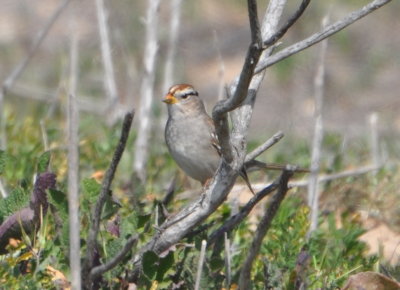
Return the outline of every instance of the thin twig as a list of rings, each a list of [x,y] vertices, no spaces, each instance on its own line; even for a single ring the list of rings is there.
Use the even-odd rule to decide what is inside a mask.
[[[107,17],[107,12],[105,7],[104,0],[96,0],[96,8],[101,47],[102,61],[104,69],[104,85],[107,95],[109,104],[115,105],[118,100],[117,88],[115,78],[111,47],[109,33]]]
[[[40,127],[42,135],[43,144],[44,148],[44,151],[48,151],[49,150],[48,139],[47,133],[44,120],[42,118],[40,121]]]
[[[356,169],[348,170],[337,173],[326,175],[320,175],[318,179],[318,183],[326,182],[331,181],[342,178],[353,177],[360,175],[365,174],[369,172],[377,170],[383,167],[382,166],[382,165],[379,166],[371,165],[369,166],[360,167]],[[308,186],[309,182],[309,180],[304,180],[300,181],[294,181],[289,183],[289,188],[300,187]]]
[[[378,113],[374,112],[370,114],[368,119],[370,128],[370,139],[371,153],[373,164],[378,167],[381,163],[381,159],[379,145],[378,123]]]
[[[308,6],[311,0],[303,0],[299,7],[296,11],[281,28],[270,37],[266,40],[264,41],[264,45],[265,47],[269,47],[274,44],[285,35],[288,30],[294,25],[304,12]]]
[[[214,37],[214,44],[217,54],[217,60],[219,64],[218,77],[219,77],[217,99],[219,101],[223,99],[224,99],[225,95],[224,96],[224,91],[226,91],[226,88],[224,80],[225,78],[225,67],[220,48],[218,39],[218,35],[216,30],[215,29],[213,33]]]
[[[157,57],[158,43],[157,35],[158,25],[158,8],[160,4],[160,0],[149,0],[146,19],[146,36],[144,52],[144,74],[140,90],[140,102],[138,119],[140,120],[135,145],[135,153],[133,167],[137,176],[141,182],[145,182],[146,178],[146,166],[148,158],[149,145],[151,126],[153,116],[152,111],[152,107],[154,96],[154,85],[156,72],[155,67]]]
[[[293,172],[289,166],[286,170],[284,170],[281,176],[277,193],[273,196],[264,215],[261,219],[256,230],[254,239],[252,243],[247,256],[240,272],[239,285],[239,289],[251,289],[250,284],[250,275],[253,263],[255,259],[259,252],[263,239],[267,232],[276,213],[288,190],[288,183],[290,178],[293,174]]]
[[[181,12],[182,0],[170,0],[169,16],[170,22],[168,40],[167,50],[166,55],[165,68],[163,78],[163,84],[162,89],[164,94],[174,82],[174,67],[178,41],[180,24]]]
[[[81,289],[80,237],[79,201],[79,138],[78,134],[79,126],[79,111],[76,100],[78,71],[78,37],[76,33],[72,34],[70,50],[70,65],[69,86],[68,109],[68,187],[69,229],[70,249],[69,258],[70,256],[71,279],[71,284],[73,289]]]
[[[254,71],[262,52],[262,41],[257,9],[257,5],[256,0],[248,0],[248,10],[251,33],[251,43],[247,51],[246,59],[244,63],[233,95],[227,99],[219,101],[214,107],[212,115],[216,128],[216,132],[220,143],[222,155],[227,162],[233,161],[233,154],[230,142],[228,122],[226,114],[236,108],[245,100]]]
[[[85,263],[84,274],[88,275],[93,266],[93,262],[94,252],[96,245],[97,236],[99,229],[101,214],[107,195],[108,194],[118,165],[123,153],[125,149],[126,143],[128,139],[131,126],[134,114],[133,112],[128,112],[125,116],[122,127],[121,132],[121,136],[118,144],[115,150],[113,157],[102,182],[101,190],[95,206],[92,211],[92,215],[91,224],[88,237],[87,244],[86,260]],[[88,278],[86,282],[87,286],[89,286],[91,282]]]
[[[199,259],[197,272],[196,277],[195,285],[194,289],[197,290],[201,289],[200,288],[200,284],[202,272],[203,266],[205,259],[206,250],[207,242],[206,240],[203,240],[201,246],[201,250]]]
[[[232,124],[232,131],[235,132],[231,141],[232,145],[237,153],[237,160],[242,160],[246,158],[247,142],[247,133],[249,128],[257,93],[264,77],[264,73],[253,75],[251,79],[246,97],[239,107],[230,113]],[[286,0],[270,0],[266,12],[263,18],[261,29],[262,38],[266,39],[276,31],[280,19],[283,11],[286,4]],[[262,55],[270,55],[275,47],[274,45],[268,49],[262,51]],[[237,85],[235,83],[230,86],[231,96],[233,93]]]
[[[226,285],[227,289],[230,289],[231,279],[231,252],[230,241],[228,237],[227,232],[225,232],[224,235],[224,239],[225,255],[225,259],[226,277]]]
[[[248,162],[256,158],[264,152],[270,148],[278,142],[284,137],[284,133],[281,131],[279,131],[276,133],[270,138],[261,145],[252,151],[253,152],[248,153],[245,159],[245,162]]]
[[[91,270],[90,275],[91,279],[94,279],[115,267],[117,265],[123,260],[128,253],[134,246],[138,240],[138,235],[134,235],[134,236],[129,237],[122,249],[113,257],[107,262],[104,264],[95,267]]]
[[[268,185],[256,194],[249,200],[245,206],[243,206],[239,212],[231,217],[220,227],[211,234],[208,240],[210,245],[214,243],[221,238],[224,233],[229,232],[242,222],[249,214],[254,207],[256,205],[266,196],[271,193],[278,188],[279,184],[279,180]],[[281,179],[282,177],[278,178]]]
[[[315,106],[314,117],[315,121],[314,128],[314,133],[312,145],[311,164],[311,172],[309,177],[308,194],[308,205],[311,209],[310,216],[310,226],[308,234],[309,235],[316,229],[318,224],[319,188],[318,183],[323,136],[324,135],[322,110],[323,106],[324,92],[325,64],[325,58],[327,47],[327,38],[321,44],[317,70],[314,81],[314,94]],[[329,19],[327,15],[322,22],[322,30],[327,24]]]
[[[182,0],[174,0],[169,2],[170,6],[169,11],[170,26],[169,27],[167,48],[163,78],[162,92],[165,93],[168,91],[169,87],[175,83],[175,76],[176,78],[175,68],[177,48],[177,44],[179,43],[179,32],[181,16],[181,12]],[[163,132],[165,124],[167,117],[167,110],[166,106],[161,106],[161,117],[160,115],[157,131],[159,132]],[[158,134],[155,136],[163,136],[163,134]]]
[[[340,31],[353,23],[369,14],[392,1],[393,0],[374,0],[367,5],[360,9],[351,13],[344,18],[328,26],[323,30],[317,33],[274,54],[274,55],[267,57],[263,57],[260,61],[255,70],[256,74],[261,72],[272,65],[285,59],[307,48]]]
[[[3,184],[3,182],[0,177],[0,191],[2,198],[6,198],[8,195],[8,194]]]

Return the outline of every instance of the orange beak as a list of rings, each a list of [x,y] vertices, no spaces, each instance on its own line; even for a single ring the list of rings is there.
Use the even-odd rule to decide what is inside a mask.
[[[174,104],[178,102],[177,98],[176,98],[172,95],[171,94],[167,94],[163,100],[161,100],[167,104]]]

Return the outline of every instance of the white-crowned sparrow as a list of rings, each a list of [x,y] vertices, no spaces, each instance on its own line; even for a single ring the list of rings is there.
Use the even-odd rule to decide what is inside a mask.
[[[181,169],[189,176],[199,181],[204,185],[214,174],[218,168],[221,157],[219,143],[215,131],[215,127],[213,121],[206,112],[203,102],[198,95],[198,93],[191,85],[185,84],[178,84],[171,87],[163,100],[167,104],[168,110],[168,119],[165,130],[165,140],[170,153]],[[252,189],[248,181],[247,176],[244,171],[239,174],[243,176],[250,189]]]

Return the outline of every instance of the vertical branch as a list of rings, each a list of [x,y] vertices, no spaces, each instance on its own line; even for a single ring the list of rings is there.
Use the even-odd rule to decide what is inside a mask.
[[[373,166],[377,167],[377,168],[381,165],[381,161],[379,145],[378,123],[378,115],[375,111],[369,115],[370,136],[370,143]]]
[[[117,91],[115,79],[111,48],[107,18],[108,18],[107,12],[104,4],[104,0],[96,0],[96,6],[98,25],[101,44],[101,49],[102,59],[104,70],[104,84],[105,90],[109,99],[109,104],[115,105],[117,101]]]
[[[218,70],[219,81],[218,92],[217,96],[218,101],[224,99],[225,84],[224,80],[225,74],[225,67],[220,49],[218,41],[218,36],[216,30],[214,30],[214,44],[217,52],[217,56],[219,64],[219,72]]]
[[[230,289],[231,281],[231,252],[230,241],[228,237],[227,232],[225,232],[224,235],[225,254],[225,259],[226,277],[226,289]]]
[[[242,106],[232,112],[231,111],[233,132],[232,133],[232,143],[244,156],[247,144],[246,141],[246,135],[249,126],[256,97],[256,92],[258,91],[265,74],[264,72],[256,75],[253,75],[250,83],[247,96]],[[286,0],[271,0],[268,6],[261,25],[261,35],[262,39],[269,39],[276,31],[283,12],[283,10],[286,5]],[[272,54],[273,48],[268,49],[263,51],[260,58],[266,58]],[[231,91],[234,90],[235,84],[231,86]]]
[[[162,89],[163,93],[167,91],[170,86],[174,83],[174,66],[178,40],[178,36],[181,13],[182,0],[171,0],[170,3],[170,7],[169,16],[170,20],[169,33],[165,66]]]
[[[83,270],[85,282],[85,288],[91,289],[93,277],[90,274],[92,270],[94,262],[95,250],[97,246],[97,237],[100,226],[101,214],[114,177],[119,163],[121,159],[127,143],[134,114],[133,112],[129,112],[125,115],[122,127],[119,142],[114,152],[114,154],[109,166],[103,179],[100,192],[96,204],[92,207],[91,223],[87,240],[86,258],[84,268]]]
[[[139,125],[135,147],[134,170],[141,181],[144,182],[146,178],[146,165],[148,158],[149,143],[151,127],[151,120],[152,116],[151,109],[153,103],[154,93],[155,70],[156,54],[158,47],[157,41],[158,11],[160,0],[149,0],[148,5],[146,21],[146,37],[144,53],[144,76],[141,84],[140,95],[139,118],[138,116]]]
[[[327,40],[323,40],[321,44],[318,66],[314,82],[314,97],[315,106],[314,119],[315,117],[314,133],[312,145],[312,149],[311,164],[308,189],[308,204],[311,209],[310,218],[310,225],[309,234],[316,230],[318,223],[319,189],[318,182],[320,166],[321,153],[323,137],[323,119],[322,112],[324,92],[325,62],[325,58],[327,47]],[[325,17],[322,25],[324,29],[328,22],[328,17]]]
[[[201,246],[201,250],[199,259],[197,272],[196,277],[195,285],[194,289],[197,290],[201,289],[200,288],[200,284],[202,272],[203,266],[205,259],[206,250],[207,242],[206,240],[203,240]]]
[[[0,193],[2,197],[2,198],[6,198],[8,195],[8,194],[5,188],[1,179],[0,177]]]
[[[78,71],[78,40],[77,36],[74,32],[72,35],[70,53],[70,78],[68,100],[67,118],[68,128],[68,196],[69,218],[69,229],[70,251],[69,257],[70,263],[72,289],[81,289],[81,276],[80,253],[80,232],[79,209],[79,157],[78,138],[79,116],[78,108],[76,100],[76,94]]]
[[[259,223],[253,240],[247,256],[243,264],[242,268],[240,272],[239,283],[239,289],[250,289],[251,279],[250,280],[252,266],[254,261],[260,250],[262,242],[265,236],[271,225],[273,219],[279,208],[281,203],[286,195],[288,188],[288,183],[290,178],[293,174],[293,169],[289,166],[284,169],[280,178],[278,191],[272,198],[264,214]]]
[[[173,0],[168,3],[170,3],[169,16],[170,22],[168,38],[167,49],[163,79],[162,93],[166,93],[170,86],[175,83],[175,75],[174,70],[175,60],[177,49],[177,45],[178,41],[181,13],[182,0]],[[167,111],[166,106],[161,106],[161,115],[158,130],[163,131],[166,119],[167,119],[166,112]]]

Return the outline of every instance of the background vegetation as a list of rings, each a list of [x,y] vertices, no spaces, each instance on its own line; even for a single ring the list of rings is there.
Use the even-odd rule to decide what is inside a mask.
[[[320,206],[319,227],[311,239],[307,239],[309,209],[307,205],[307,193],[303,186],[293,188],[279,210],[252,271],[254,289],[296,287],[296,279],[304,280],[310,289],[341,287],[351,274],[371,270],[399,279],[399,190],[397,185],[400,180],[398,135],[400,126],[397,86],[400,64],[396,53],[400,48],[400,37],[394,33],[400,24],[396,20],[399,3],[394,2],[330,39],[326,59],[326,77],[324,119],[326,127],[320,171],[327,174],[349,170],[373,163],[374,153],[371,144],[370,113],[378,112],[379,157],[386,163],[377,171],[323,183]],[[2,287],[10,289],[35,289],[67,287],[70,271],[68,254],[67,157],[66,113],[68,90],[71,34],[79,34],[79,72],[77,95],[80,107],[79,138],[80,215],[82,256],[85,252],[92,207],[100,190],[100,184],[120,137],[121,120],[111,120],[104,112],[105,101],[100,46],[93,2],[72,2],[60,17],[22,75],[5,96],[1,111],[4,128],[0,158],[0,180],[9,196],[17,196],[19,200],[10,203],[21,207],[27,204],[33,188],[33,180],[47,151],[51,151],[49,169],[57,175],[57,189],[48,192],[51,210],[42,217],[42,225],[36,235],[23,235],[22,242],[10,249],[12,254],[0,256],[0,279]],[[179,171],[167,151],[161,136],[165,113],[157,98],[152,110],[155,116],[145,185],[138,182],[133,171],[137,118],[112,186],[112,196],[108,197],[102,216],[98,257],[102,263],[114,256],[132,234],[138,234],[137,244],[118,266],[104,275],[97,286],[107,289],[128,287],[127,272],[135,266],[130,262],[135,252],[155,234],[166,213],[160,205],[175,177],[175,199],[165,209],[173,214],[193,199],[189,191],[200,187]],[[229,84],[240,71],[249,38],[247,13],[245,1],[202,1],[185,1],[183,6],[173,81],[193,83],[212,109],[221,80]],[[249,152],[279,129],[285,132],[285,138],[259,159],[267,162],[288,163],[309,167],[310,163],[313,116],[313,80],[317,64],[317,46],[269,69],[263,87],[259,92],[249,137]],[[125,109],[138,108],[144,44],[144,29],[145,1],[106,1],[119,101]],[[242,191],[240,199],[233,195],[206,222],[205,226],[161,257],[149,252],[143,258],[143,274],[139,282],[142,288],[164,289],[194,287],[201,242],[252,196]],[[26,53],[34,37],[58,5],[50,1],[17,1],[5,0],[0,13],[0,79],[4,80]],[[330,8],[332,22],[360,6],[358,1],[316,1],[283,41],[290,44],[318,30],[320,20]],[[244,222],[230,234],[232,283],[237,283],[238,274],[252,239],[256,224],[265,207],[262,202]],[[225,249],[214,246],[207,251],[201,283],[201,289],[228,287]],[[155,96],[163,96],[163,71],[168,35],[169,7],[165,0],[161,5],[159,19],[160,24]],[[271,182],[278,172],[251,173],[250,178],[255,185]],[[0,203],[0,221],[4,220],[10,213],[4,198]],[[303,254],[308,257],[306,265],[299,263]],[[295,181],[306,179],[306,175],[295,175]],[[222,57],[224,69],[222,76],[219,52]],[[260,12],[266,4],[260,2]]]

